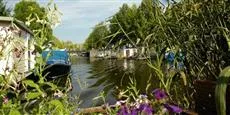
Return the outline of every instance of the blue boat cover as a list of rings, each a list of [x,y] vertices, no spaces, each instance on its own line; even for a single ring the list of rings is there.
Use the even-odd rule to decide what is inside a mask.
[[[46,64],[54,64],[56,63],[67,64],[69,63],[69,59],[68,52],[64,50],[65,51],[55,50],[51,50],[49,51],[43,51],[42,54],[43,59],[46,60]]]

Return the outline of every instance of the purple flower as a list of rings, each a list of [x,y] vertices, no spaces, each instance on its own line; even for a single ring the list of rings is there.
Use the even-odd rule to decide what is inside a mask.
[[[143,103],[139,105],[139,110],[142,111],[145,107],[146,106],[148,105],[144,103],[143,105]]]
[[[131,111],[130,115],[138,115],[138,109],[134,108],[130,108],[132,109],[129,111]]]
[[[121,106],[121,107],[118,111],[117,115],[128,115],[128,107],[126,106]]]
[[[153,92],[154,95],[157,100],[164,99],[162,98],[167,98],[167,95],[165,91],[161,89],[157,88],[159,89],[155,89]]]
[[[147,114],[148,115],[152,115],[153,114],[153,110],[151,106],[148,106],[144,108],[143,112]]]
[[[146,104],[142,104],[139,106],[139,110],[142,112],[148,114],[146,115],[151,115],[155,112],[154,111],[150,105],[145,103]]]
[[[181,113],[182,111],[182,109],[177,106],[174,105],[164,104],[164,106],[168,111],[176,113]]]

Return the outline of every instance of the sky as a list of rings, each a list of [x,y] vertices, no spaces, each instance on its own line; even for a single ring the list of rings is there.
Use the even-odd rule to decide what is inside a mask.
[[[75,43],[84,43],[85,40],[88,36],[92,30],[93,27],[100,22],[103,21],[111,16],[117,12],[124,2],[130,5],[135,4],[140,5],[141,1],[142,0],[54,0],[54,1],[57,5],[59,10],[63,13],[62,18],[61,16],[62,21],[60,25],[54,29],[54,35],[60,39],[65,41],[69,40]],[[13,8],[16,3],[20,1],[21,0],[4,0],[7,2],[7,6]],[[47,4],[49,0],[38,0],[39,4],[45,5]]]

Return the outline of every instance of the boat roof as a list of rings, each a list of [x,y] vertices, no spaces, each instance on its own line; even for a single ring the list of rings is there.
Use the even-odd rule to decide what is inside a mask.
[[[66,63],[68,62],[69,56],[67,51],[65,50],[51,50],[47,51],[43,51],[42,54],[43,59],[47,60],[46,61],[46,62],[50,62],[51,61],[55,63],[55,62],[59,62],[62,61]]]

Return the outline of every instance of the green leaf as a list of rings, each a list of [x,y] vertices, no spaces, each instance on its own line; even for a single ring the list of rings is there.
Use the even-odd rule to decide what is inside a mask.
[[[187,79],[185,78],[187,78],[184,72],[182,71],[180,71],[180,76],[183,80],[184,85],[187,86]]]
[[[64,108],[63,104],[58,100],[53,100],[49,102],[51,103],[50,104],[52,108],[55,107],[53,108],[57,111],[55,112],[62,113],[64,109]]]
[[[215,91],[215,95],[216,107],[218,115],[226,115],[226,91],[230,76],[230,66],[227,67],[220,73],[217,83]]]
[[[34,45],[37,52],[38,51],[40,53],[42,53],[42,47],[40,47],[40,46],[36,44]]]
[[[30,100],[31,99],[35,99],[42,95],[42,93],[38,92],[30,92],[26,94],[26,99]]]
[[[52,89],[53,90],[57,89],[57,85],[54,84],[50,82],[46,82],[43,84],[49,85]]]
[[[23,83],[28,86],[35,88],[39,88],[39,86],[35,83],[33,82],[35,81],[29,80],[24,80]]]
[[[9,115],[21,115],[19,111],[15,109],[11,109]]]
[[[1,84],[4,80],[3,77],[5,76],[1,75],[0,76],[0,82]]]
[[[36,88],[39,93],[43,94],[43,93],[40,88],[38,84],[34,83],[34,81],[30,80],[24,80],[23,83],[28,86],[35,88]]]

